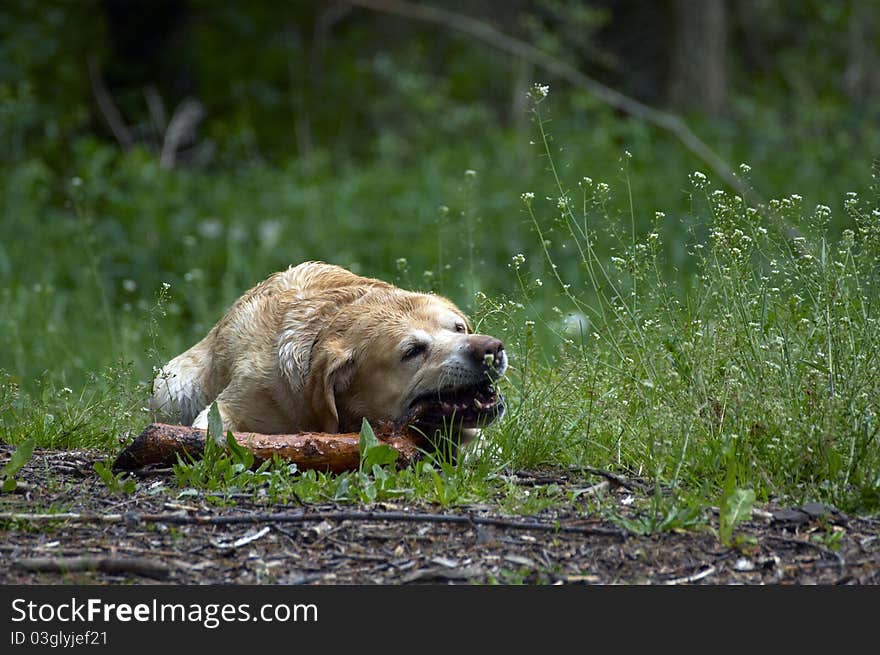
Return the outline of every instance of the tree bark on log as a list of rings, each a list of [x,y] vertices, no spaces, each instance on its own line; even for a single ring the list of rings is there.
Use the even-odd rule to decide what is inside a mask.
[[[300,471],[312,469],[337,473],[347,471],[357,470],[360,462],[360,435],[356,433],[335,434],[311,432],[292,434],[239,433],[232,433],[238,443],[251,451],[257,464],[278,455],[281,459],[296,464]],[[152,423],[117,457],[113,465],[113,470],[132,470],[152,466],[170,466],[177,462],[177,456],[199,458],[205,450],[206,430],[178,425]],[[376,439],[398,451],[397,467],[403,468],[417,461],[421,456],[425,442],[422,436],[414,431],[386,426],[377,426]]]

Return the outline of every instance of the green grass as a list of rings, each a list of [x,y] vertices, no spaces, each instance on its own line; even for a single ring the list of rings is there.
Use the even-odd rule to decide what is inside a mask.
[[[613,517],[642,532],[696,525],[706,507],[720,506],[725,542],[752,502],[823,500],[853,512],[880,510],[879,366],[880,183],[845,194],[832,209],[791,193],[755,207],[679,161],[673,169],[645,170],[637,155],[608,144],[601,156],[617,160],[607,182],[584,176],[550,135],[545,101],[534,104],[536,144],[524,169],[517,161],[485,160],[470,174],[451,145],[411,167],[380,159],[362,170],[334,170],[329,161],[280,168],[258,163],[240,170],[161,170],[147,152],[118,155],[104,144],[81,142],[77,177],[63,181],[34,161],[6,181],[3,234],[19,240],[0,243],[0,324],[0,439],[16,444],[33,437],[40,447],[119,449],[120,438],[145,426],[146,383],[155,367],[199,338],[238,294],[273,271],[304,259],[321,258],[407,286],[446,293],[473,313],[479,330],[504,338],[512,365],[503,387],[510,408],[504,420],[486,431],[484,442],[455,466],[438,457],[398,473],[381,463],[347,475],[291,474],[278,462],[249,473],[242,462],[221,455],[179,467],[175,485],[209,492],[221,500],[244,490],[276,500],[334,501],[418,500],[448,506],[491,500],[507,511],[530,513],[578,501],[554,489],[525,490],[508,481],[512,470],[544,465],[602,467],[653,480],[656,490],[636,517]],[[647,191],[658,186],[674,189],[678,200]],[[744,179],[758,175],[742,165]]]

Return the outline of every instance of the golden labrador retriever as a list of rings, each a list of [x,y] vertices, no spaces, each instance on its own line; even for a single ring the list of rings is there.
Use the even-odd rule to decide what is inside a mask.
[[[273,275],[241,296],[201,341],[165,365],[154,379],[151,406],[155,418],[205,428],[209,406],[216,400],[226,430],[268,433],[359,431],[363,417],[374,423],[382,420],[412,425],[430,435],[440,429],[465,442],[480,428],[502,416],[505,402],[492,383],[506,371],[507,359],[502,342],[490,336],[473,334],[467,318],[452,302],[440,296],[407,291],[382,281],[358,276],[341,267],[310,261]]]

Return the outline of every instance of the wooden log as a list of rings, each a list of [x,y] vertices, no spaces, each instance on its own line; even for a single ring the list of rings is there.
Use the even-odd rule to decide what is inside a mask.
[[[233,434],[238,444],[252,451],[256,465],[277,455],[283,460],[295,463],[300,470],[314,469],[336,473],[357,470],[360,460],[359,433],[346,433],[338,434],[311,432],[292,434],[269,434],[238,432]],[[177,456],[198,458],[204,453],[206,430],[186,426],[154,423],[146,428],[117,458],[113,465],[114,470],[132,470],[152,466],[170,466],[177,462]],[[423,437],[416,432],[389,426],[377,426],[376,433],[377,439],[398,451],[397,466],[402,468],[418,460],[424,443]]]

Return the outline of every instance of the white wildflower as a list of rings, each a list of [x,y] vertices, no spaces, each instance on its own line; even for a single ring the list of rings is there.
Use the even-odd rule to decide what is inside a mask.
[[[533,99],[538,100],[546,98],[549,93],[549,85],[543,85],[539,83],[534,83],[530,91],[530,95]]]
[[[690,180],[693,186],[697,188],[704,188],[708,183],[708,179],[706,175],[700,171],[694,171],[690,176]]]
[[[198,227],[198,231],[201,236],[208,239],[213,239],[222,235],[224,228],[224,224],[218,219],[214,218],[210,218],[199,222]]]

